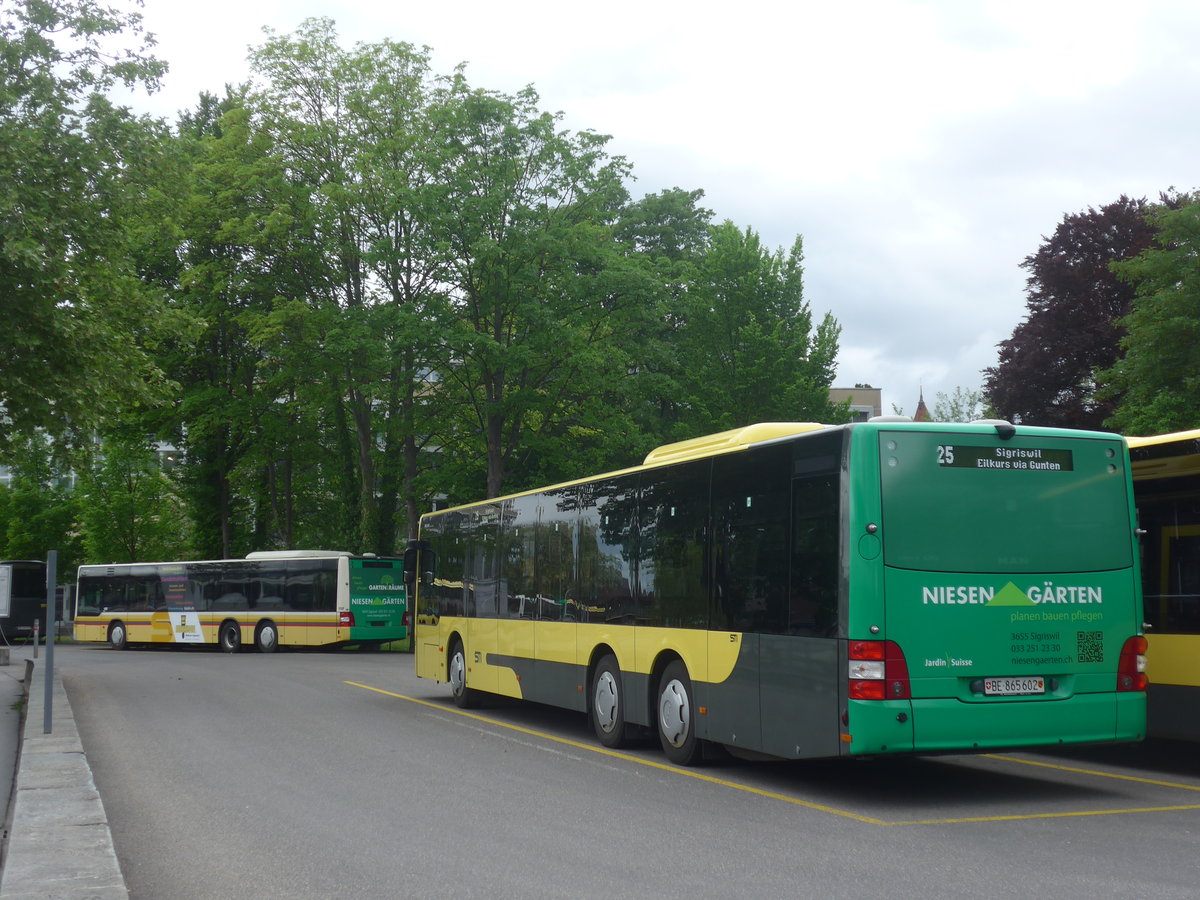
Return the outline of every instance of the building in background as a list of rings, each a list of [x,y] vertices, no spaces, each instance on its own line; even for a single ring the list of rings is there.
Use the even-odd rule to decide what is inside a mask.
[[[881,388],[876,388],[866,384],[857,384],[852,388],[830,388],[830,401],[837,404],[849,401],[851,417],[851,421],[866,421],[872,417],[882,415],[882,407]]]

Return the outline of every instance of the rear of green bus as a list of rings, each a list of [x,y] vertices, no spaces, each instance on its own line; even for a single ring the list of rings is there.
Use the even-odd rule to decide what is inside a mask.
[[[846,754],[975,750],[1139,740],[1146,734],[1145,663],[1135,518],[1127,450],[1119,436],[989,422],[970,425],[876,422],[851,427],[849,448],[846,684],[842,740]]]
[[[411,631],[406,589],[403,577],[403,564],[401,559],[352,557],[348,560],[349,578],[349,609],[340,612],[342,628],[349,624],[348,642],[370,647],[377,647],[390,643],[393,650],[411,651]]]

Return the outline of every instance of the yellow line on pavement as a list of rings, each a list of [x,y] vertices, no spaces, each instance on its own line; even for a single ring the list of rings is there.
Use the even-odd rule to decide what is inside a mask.
[[[836,808],[814,803],[774,792],[732,782],[693,770],[641,758],[600,746],[580,742],[436,703],[408,696],[357,682],[347,681],[346,684],[431,708],[446,713],[451,713],[491,725],[598,754],[732,789],[874,825],[888,825],[886,821]]]
[[[989,816],[914,820],[889,822],[885,824],[901,826],[912,825],[935,825],[976,823],[1097,816],[1104,816],[1135,813],[1151,813],[1195,810],[1200,809],[1200,804],[1189,805],[1078,811],[997,815]]]
[[[988,816],[888,821],[715,777],[695,770],[641,758],[600,746],[581,742],[513,724],[482,715],[401,694],[358,682],[346,681],[345,684],[515,732],[677,775],[805,808],[827,813],[871,825],[886,826],[921,826],[997,822],[1110,815],[1198,810],[1200,804],[1068,812],[1012,814]],[[992,759],[1086,775],[1124,780],[1159,786],[1200,792],[1199,787],[991,754],[980,754]]]
[[[1200,792],[1200,786],[1151,779],[1134,776],[1075,767],[993,754],[983,754],[989,758],[1002,761],[1050,769],[1111,779],[1128,781],[1156,786],[1196,792]]]

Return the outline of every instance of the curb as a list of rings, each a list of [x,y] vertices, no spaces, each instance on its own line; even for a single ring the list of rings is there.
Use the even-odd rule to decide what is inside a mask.
[[[4,868],[0,878],[0,898],[7,900],[93,900],[127,900],[129,894],[116,856],[106,814],[81,743],[67,696],[55,669],[52,687],[52,733],[44,734],[45,669],[26,660],[26,702],[15,787],[12,822]]]

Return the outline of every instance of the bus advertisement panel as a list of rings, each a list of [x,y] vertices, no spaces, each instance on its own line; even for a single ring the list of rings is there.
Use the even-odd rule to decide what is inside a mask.
[[[1126,446],[1114,435],[987,423],[954,425],[879,420],[845,426],[770,423],[660,448],[636,468],[425,515],[406,566],[416,590],[416,674],[449,683],[455,701],[465,706],[494,693],[586,711],[602,744],[618,747],[639,730],[655,731],[668,758],[685,765],[698,761],[705,744],[785,758],[976,750],[1142,739],[1145,727],[1145,679],[1134,521]]]
[[[351,556],[347,553],[316,551],[284,551],[251,554],[245,559],[79,567],[74,634],[79,641],[106,641],[119,650],[133,644],[174,643],[217,644],[230,653],[250,644],[262,652],[272,652],[279,646],[328,646],[353,644],[370,648],[400,642],[400,649],[408,649],[408,615],[401,560]]]

